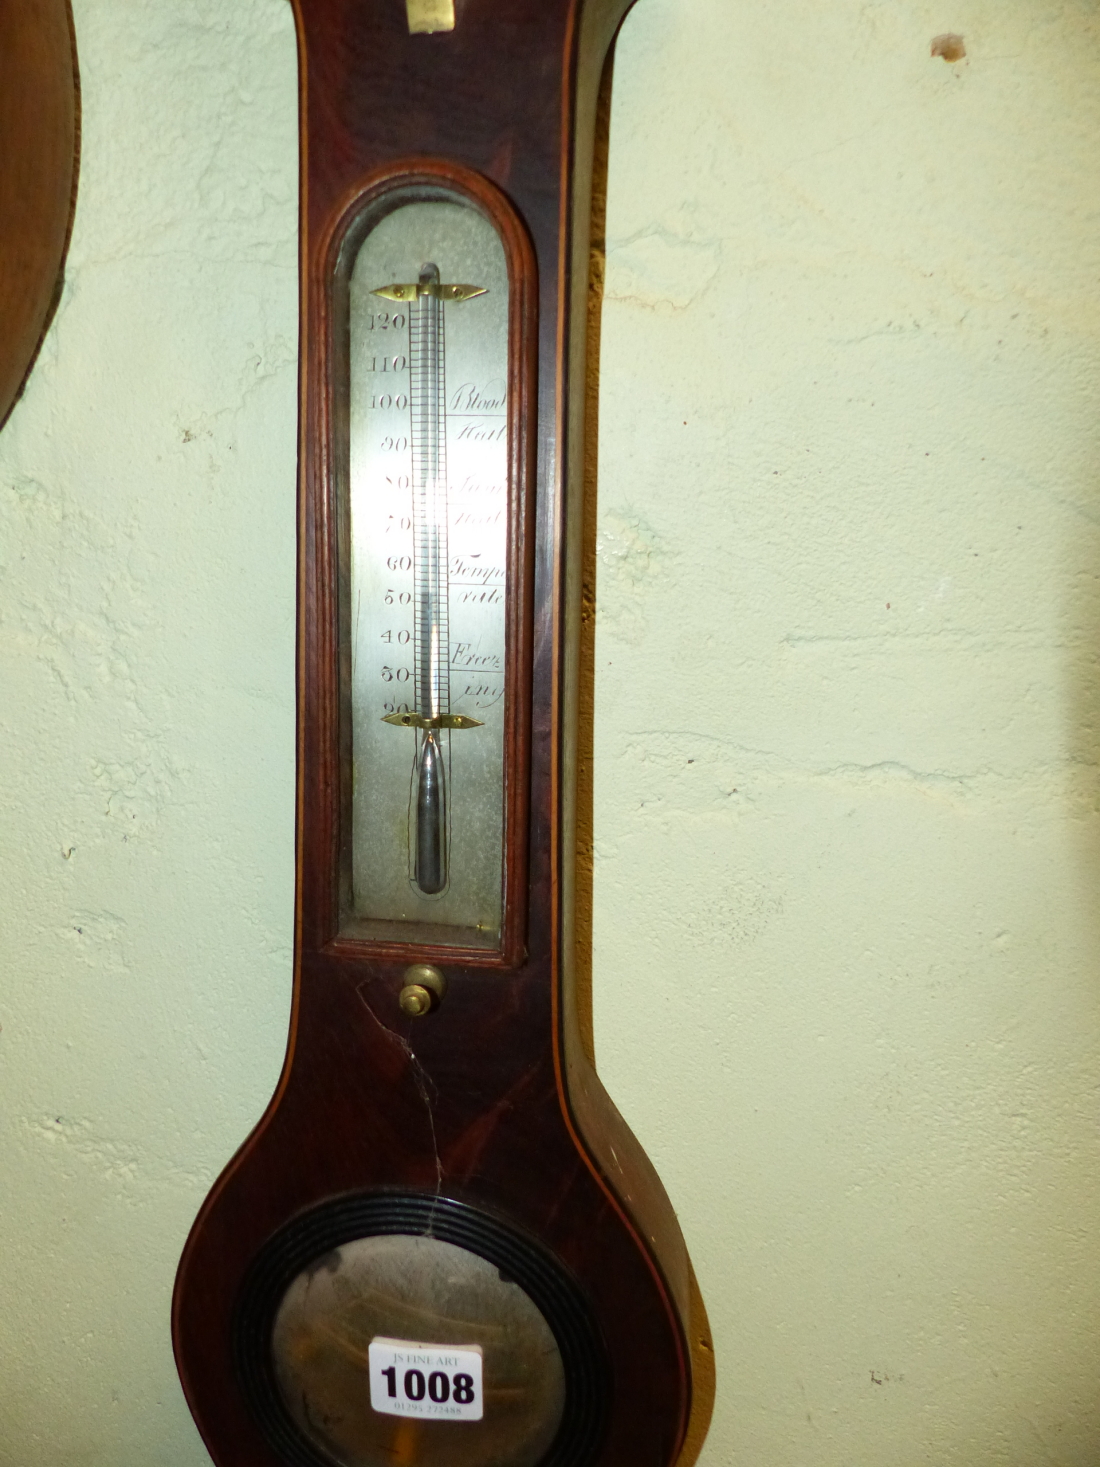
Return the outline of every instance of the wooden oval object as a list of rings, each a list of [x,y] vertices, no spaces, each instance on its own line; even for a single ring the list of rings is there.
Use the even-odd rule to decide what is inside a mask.
[[[79,117],[76,48],[68,0],[0,0],[0,426],[6,420],[26,381],[57,302],[75,199]]]
[[[587,307],[597,98],[606,53],[631,0],[457,0],[452,28],[437,21],[439,8],[397,0],[297,0],[302,130],[297,908],[294,999],[286,1067],[268,1111],[208,1195],[181,1260],[174,1303],[174,1345],[185,1394],[217,1467],[491,1467],[672,1467],[683,1444],[692,1401],[688,1260],[675,1215],[651,1166],[599,1082],[581,1040],[574,973],[577,749]],[[348,915],[352,758],[349,558],[352,457],[350,258],[377,220],[392,218],[403,199],[460,201],[492,224],[508,273],[507,431],[507,514],[502,916],[498,933],[480,944],[458,925],[433,938]],[[513,1379],[495,1365],[492,1338],[477,1335],[480,1304],[435,1304],[413,1287],[425,1239],[468,1250],[538,1311],[555,1339],[554,1394],[521,1378],[522,1349],[508,1346]],[[424,1363],[474,1355],[485,1346],[485,1413],[467,1421],[428,1420],[410,1367],[398,1415],[376,1370],[379,1349]],[[424,253],[378,276],[373,296],[400,304],[443,287]],[[401,1006],[401,994],[438,967],[447,982],[438,1003]],[[370,371],[413,370],[411,355],[369,355]],[[405,1265],[369,1276],[370,1240]],[[467,1364],[452,1402],[480,1402]],[[463,273],[446,288],[466,291],[481,282]],[[418,699],[411,721],[438,716]]]

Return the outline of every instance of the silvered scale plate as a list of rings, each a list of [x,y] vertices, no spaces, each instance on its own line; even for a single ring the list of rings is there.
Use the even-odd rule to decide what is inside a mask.
[[[459,202],[403,203],[373,227],[358,252],[350,278],[350,593],[352,763],[351,922],[364,934],[430,943],[449,928],[446,940],[490,948],[498,942],[502,911],[506,556],[508,528],[508,283],[504,250],[493,226],[474,209]],[[437,609],[449,686],[448,714],[457,727],[441,729],[438,738],[446,773],[447,882],[442,892],[426,894],[415,881],[416,767],[423,731],[383,721],[396,714],[418,715],[417,665],[429,653],[418,631],[417,603],[424,570],[424,538],[413,533],[416,519],[411,369],[416,366],[409,318],[416,305],[374,293],[395,283],[415,282],[428,263],[438,266],[440,280],[475,285],[483,294],[442,304],[443,364],[440,411],[446,466],[445,494],[434,510],[445,553],[438,578],[445,604]]]

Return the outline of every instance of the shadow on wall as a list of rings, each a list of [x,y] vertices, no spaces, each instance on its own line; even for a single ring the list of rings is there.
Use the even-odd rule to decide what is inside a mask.
[[[583,538],[582,599],[579,666],[577,758],[577,859],[575,931],[577,948],[575,962],[576,996],[582,1039],[589,1058],[595,1060],[592,1020],[592,935],[594,855],[593,796],[595,709],[596,555],[599,425],[599,363],[606,253],[606,216],[611,104],[615,53],[612,47],[605,64],[597,112],[593,180],[593,205],[588,304],[588,333],[585,414],[585,512]],[[716,1388],[716,1371],[712,1333],[697,1278],[689,1260],[691,1307],[689,1347],[692,1361],[692,1406],[687,1435],[676,1467],[693,1467],[704,1445],[713,1413]]]

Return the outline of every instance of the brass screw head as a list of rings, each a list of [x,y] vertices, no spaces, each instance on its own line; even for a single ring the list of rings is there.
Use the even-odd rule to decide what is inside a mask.
[[[409,1017],[419,1017],[428,1013],[432,1006],[432,995],[426,988],[418,984],[410,984],[402,989],[399,998],[399,1003],[402,1011]]]

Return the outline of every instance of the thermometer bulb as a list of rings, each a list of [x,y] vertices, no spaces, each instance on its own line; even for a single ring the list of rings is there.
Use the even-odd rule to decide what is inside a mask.
[[[418,754],[416,780],[414,881],[418,888],[427,895],[435,895],[443,891],[447,885],[446,798],[445,762],[436,729],[424,730]]]

